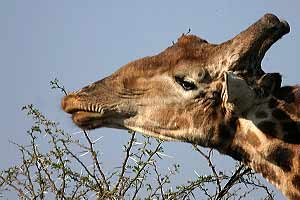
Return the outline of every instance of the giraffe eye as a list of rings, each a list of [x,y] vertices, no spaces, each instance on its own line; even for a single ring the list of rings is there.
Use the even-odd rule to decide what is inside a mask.
[[[175,76],[175,80],[183,89],[187,91],[192,90],[193,90],[197,89],[196,85],[191,81],[187,80],[186,81],[183,77]]]

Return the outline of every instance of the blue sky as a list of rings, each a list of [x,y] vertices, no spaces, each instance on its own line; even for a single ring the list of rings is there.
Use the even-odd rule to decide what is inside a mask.
[[[61,94],[50,89],[49,82],[56,77],[64,84],[68,91],[76,90],[90,83],[109,75],[121,66],[134,59],[158,53],[169,46],[184,32],[191,28],[192,34],[198,35],[212,43],[219,43],[234,36],[254,22],[267,12],[271,12],[288,21],[291,27],[291,32],[273,46],[268,52],[263,62],[264,71],[273,72],[277,71],[283,74],[284,84],[296,84],[299,80],[300,20],[300,2],[291,0],[283,1],[278,0],[272,1],[263,0],[241,1],[218,0],[204,1],[160,1],[156,0],[148,1],[135,0],[129,1],[88,1],[70,0],[32,1],[2,0],[0,4],[0,84],[2,113],[0,130],[1,134],[0,149],[0,169],[16,163],[20,159],[16,149],[8,140],[12,140],[21,143],[26,143],[26,129],[30,127],[30,122],[20,110],[23,105],[31,103],[37,106],[49,118],[60,122],[62,128],[70,132],[80,130],[71,123],[70,117],[61,111],[60,106]],[[169,162],[189,163],[184,166],[181,174],[192,177],[194,169],[201,173],[202,168],[207,168],[205,162],[196,154],[192,152],[190,144],[168,143],[164,146],[168,154],[176,157]],[[113,162],[119,159],[122,146],[129,138],[125,131],[106,129],[97,129],[93,134],[105,136],[102,147],[104,154],[117,155],[107,162],[105,167],[110,168]],[[232,160],[225,156],[218,156],[217,162],[230,166]]]

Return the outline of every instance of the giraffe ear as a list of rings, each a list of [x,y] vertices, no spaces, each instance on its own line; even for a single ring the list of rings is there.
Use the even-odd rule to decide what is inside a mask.
[[[223,101],[227,103],[231,104],[232,108],[234,112],[242,114],[243,112],[247,110],[253,105],[255,98],[256,94],[255,94],[254,90],[249,87],[245,80],[239,77],[232,72],[226,72],[225,75],[225,84],[223,88],[223,93],[225,96],[225,100],[223,97]]]

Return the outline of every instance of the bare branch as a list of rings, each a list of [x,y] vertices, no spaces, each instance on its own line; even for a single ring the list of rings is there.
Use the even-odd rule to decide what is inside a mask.
[[[130,156],[130,152],[132,148],[133,143],[135,139],[135,132],[133,132],[131,136],[131,139],[129,140],[129,144],[127,148],[126,149],[126,153],[124,161],[122,162],[122,166],[120,175],[115,187],[114,186],[114,190],[118,189],[119,186],[121,182],[124,177],[123,177],[125,172],[128,160]]]
[[[98,171],[100,174],[106,187],[106,190],[109,190],[109,186],[106,180],[105,174],[104,174],[102,170],[99,162],[97,157],[97,153],[94,151],[93,144],[88,135],[86,131],[84,129],[83,133],[84,132],[85,137],[87,140],[89,144],[89,149],[92,155],[93,160],[98,170]]]
[[[217,189],[216,193],[220,193],[221,191],[221,186],[219,177],[216,171],[215,167],[212,162],[211,159],[211,153],[213,150],[212,148],[209,152],[209,155],[208,156],[197,147],[197,145],[193,145],[193,146],[198,153],[199,151],[200,155],[201,155],[208,161],[208,165],[212,171],[216,179]]]

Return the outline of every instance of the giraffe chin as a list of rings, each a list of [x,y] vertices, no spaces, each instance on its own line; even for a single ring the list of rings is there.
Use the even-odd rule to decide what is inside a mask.
[[[101,113],[93,112],[81,111],[77,111],[72,114],[72,118],[75,124],[79,127],[85,130],[88,130],[98,128],[103,126],[103,114]]]

